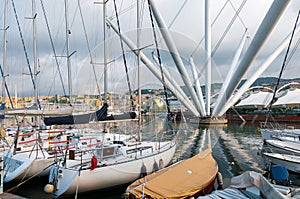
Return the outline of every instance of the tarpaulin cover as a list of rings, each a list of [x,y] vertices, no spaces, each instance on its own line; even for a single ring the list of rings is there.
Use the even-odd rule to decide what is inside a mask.
[[[133,183],[127,188],[127,192],[133,195],[137,198],[142,198],[144,193],[144,198],[185,198],[189,196],[192,196],[208,187],[214,180],[217,174],[218,170],[218,166],[209,149],[208,149],[192,157],[170,166],[157,172],[151,174],[143,178],[138,180]]]

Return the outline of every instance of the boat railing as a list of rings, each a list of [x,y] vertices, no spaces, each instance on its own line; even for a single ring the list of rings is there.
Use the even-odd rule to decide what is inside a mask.
[[[263,129],[269,129],[276,130],[274,129],[281,130],[289,128],[292,128],[292,126],[288,126],[285,124],[281,124],[274,122],[266,122],[268,123],[264,122],[260,122],[260,128]]]

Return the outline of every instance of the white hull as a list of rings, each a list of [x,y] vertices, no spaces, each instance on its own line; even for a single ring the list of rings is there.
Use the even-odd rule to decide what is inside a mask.
[[[300,144],[300,133],[299,129],[286,129],[282,130],[276,129],[261,129],[261,135],[263,140],[275,140],[288,141],[299,142]]]
[[[147,174],[153,172],[159,164],[161,168],[168,165],[172,159],[175,152],[176,146],[174,143],[171,147],[171,143],[167,143],[167,147],[162,147],[161,151],[152,154],[145,157],[142,156],[137,158],[136,159],[134,154],[128,159],[119,163],[114,164],[112,160],[111,166],[108,165],[95,168],[94,171],[88,168],[80,171],[78,169],[64,168],[59,168],[58,186],[53,194],[56,197],[65,194],[67,195],[76,193],[76,189],[78,188],[77,192],[86,192],[101,189],[112,187],[123,184],[131,182],[141,177],[145,170]]]
[[[296,155],[300,156],[300,141],[299,143],[297,142],[281,141],[277,140],[265,140],[265,143],[268,148],[265,150],[269,152],[274,152],[284,154]]]
[[[46,155],[44,158],[41,153],[42,152],[38,152],[40,153],[36,159],[36,153],[34,150],[29,158],[29,153],[20,153],[15,155],[11,157],[4,157],[5,164],[7,164],[4,169],[4,183],[9,182],[13,180],[22,180],[35,176],[43,176],[48,175],[51,168],[50,166],[54,163],[54,158],[48,158],[48,155],[45,151]]]
[[[285,154],[271,153],[264,153],[265,156],[274,164],[281,165],[285,165],[288,170],[298,173],[300,173],[300,157],[298,156],[289,155]]]

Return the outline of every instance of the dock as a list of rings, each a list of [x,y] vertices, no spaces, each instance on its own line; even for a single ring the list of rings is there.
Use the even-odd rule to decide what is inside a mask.
[[[0,198],[3,199],[25,199],[27,198],[23,197],[9,193],[4,192],[0,194]]]

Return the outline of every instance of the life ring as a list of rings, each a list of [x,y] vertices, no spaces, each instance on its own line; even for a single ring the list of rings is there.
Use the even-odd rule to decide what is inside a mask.
[[[98,162],[96,156],[94,155],[91,159],[91,164],[90,169],[93,170],[97,167]]]

